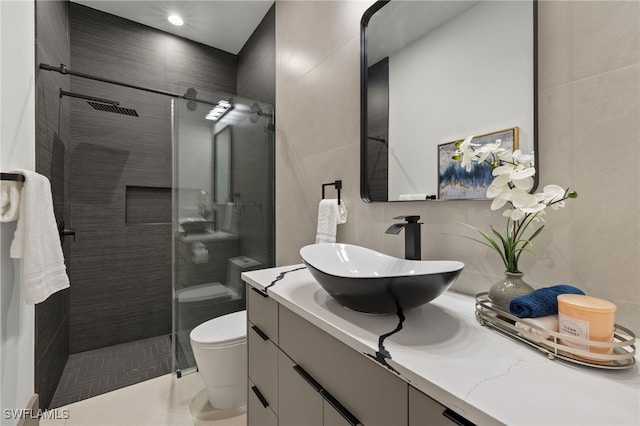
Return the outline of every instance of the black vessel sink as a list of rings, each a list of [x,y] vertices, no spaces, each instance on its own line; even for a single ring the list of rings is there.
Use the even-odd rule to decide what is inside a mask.
[[[400,308],[406,310],[420,306],[431,301],[449,289],[464,268],[464,263],[456,261],[406,260],[393,257],[365,248],[353,245],[332,243],[310,245],[302,248],[299,253],[312,275],[325,290],[342,305],[360,312],[381,314],[397,312]]]

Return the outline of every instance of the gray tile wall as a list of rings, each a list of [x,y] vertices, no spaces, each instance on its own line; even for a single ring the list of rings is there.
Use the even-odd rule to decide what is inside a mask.
[[[123,107],[136,109],[140,117],[136,118],[94,110],[82,100],[68,100],[71,109],[70,170],[71,226],[78,230],[77,241],[72,244],[70,346],[71,353],[171,333],[171,225],[127,225],[125,220],[126,186],[170,188],[172,162],[170,101],[167,97],[73,77],[71,85],[73,91],[120,101]],[[70,4],[71,60],[75,70],[137,85],[175,91],[174,83],[181,82],[231,93],[236,93],[236,56],[76,4]],[[156,208],[170,208],[161,202]]]
[[[67,102],[60,100],[59,89],[70,90],[70,77],[36,69],[36,171],[48,177],[51,181],[55,215],[57,220],[69,220],[67,205],[68,192],[69,136],[69,111]],[[69,289],[56,293],[35,307],[35,390],[39,395],[40,409],[48,407],[62,373],[69,354]],[[62,63],[69,64],[70,50],[67,1],[39,1],[35,3],[36,19],[36,62],[56,65]],[[66,240],[63,247],[68,269],[70,267],[69,258],[70,243]]]
[[[234,193],[240,193],[239,224],[242,238],[240,253],[260,261],[266,266],[273,266],[275,261],[274,246],[275,230],[274,207],[274,138],[271,132],[267,138],[268,142],[264,142],[264,120],[249,128],[235,128],[234,139],[238,143],[234,143],[233,175]],[[238,95],[269,103],[275,106],[275,5],[268,12],[238,55]]]

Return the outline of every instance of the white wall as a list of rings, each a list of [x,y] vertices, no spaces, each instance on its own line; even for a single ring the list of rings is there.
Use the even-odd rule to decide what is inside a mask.
[[[35,29],[33,1],[0,1],[0,168],[3,172],[13,168],[35,169],[35,135],[34,46]],[[0,227],[0,409],[25,409],[34,391],[34,307],[24,303],[21,291],[20,264],[9,258],[9,248],[15,229],[15,223],[2,223]],[[10,425],[18,423],[16,419],[5,419],[2,411],[0,411],[1,425]]]
[[[437,194],[438,168],[437,145],[461,139],[471,134],[477,135],[516,126],[520,128],[520,147],[528,147],[527,152],[532,151],[533,108],[533,65],[532,10],[529,2],[481,2],[390,57],[389,72],[389,138],[390,144],[389,167],[389,200],[398,200],[401,193]]]

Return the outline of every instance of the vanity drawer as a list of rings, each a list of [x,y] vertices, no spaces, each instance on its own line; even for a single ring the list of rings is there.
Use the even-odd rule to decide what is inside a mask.
[[[261,390],[249,379],[248,384],[247,415],[247,426],[278,426],[278,419],[268,404],[265,408],[266,403],[261,393]]]
[[[450,426],[454,425],[467,426],[474,426],[474,424],[421,392],[409,385],[409,426],[421,426],[425,425],[436,426]]]
[[[317,379],[330,394],[365,425],[370,426],[378,425],[383,426],[408,424],[408,384],[384,368],[367,359],[362,355],[284,307],[280,306],[280,348],[309,374]]]
[[[269,339],[265,339],[266,335],[259,330],[252,322],[248,322],[247,333],[248,355],[248,375],[250,379],[260,390],[260,391],[269,404],[274,413],[278,414],[278,347]]]
[[[246,284],[247,306],[248,319],[273,341],[274,344],[278,345],[278,303],[269,297],[264,295],[260,292],[255,290],[252,286]]]

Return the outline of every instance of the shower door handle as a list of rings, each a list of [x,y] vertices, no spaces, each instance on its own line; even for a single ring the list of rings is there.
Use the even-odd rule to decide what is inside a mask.
[[[63,241],[65,237],[69,236],[73,236],[73,241],[77,240],[76,239],[76,231],[75,229],[71,229],[65,228],[64,220],[58,223],[58,229],[61,241]]]

